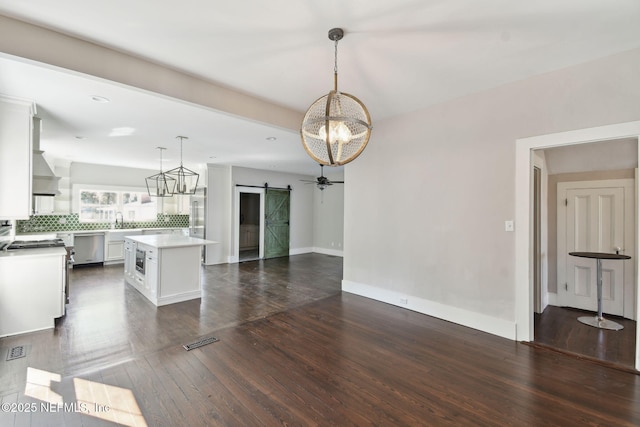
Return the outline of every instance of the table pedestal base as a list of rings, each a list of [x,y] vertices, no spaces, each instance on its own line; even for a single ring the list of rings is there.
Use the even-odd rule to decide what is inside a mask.
[[[623,326],[615,322],[602,318],[595,316],[583,316],[578,318],[578,321],[584,324],[598,328],[602,329],[615,330],[622,330]]]

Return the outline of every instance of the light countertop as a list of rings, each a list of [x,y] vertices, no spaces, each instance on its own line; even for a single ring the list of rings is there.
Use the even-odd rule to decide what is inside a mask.
[[[125,236],[125,238],[135,242],[161,249],[166,248],[184,247],[193,246],[202,246],[210,244],[216,244],[219,242],[175,234],[160,234],[158,235],[141,235]]]
[[[9,259],[13,257],[24,257],[29,256],[33,257],[50,256],[66,256],[66,251],[64,247],[50,247],[46,248],[19,249],[13,250],[4,250],[0,251],[0,259],[5,258]]]

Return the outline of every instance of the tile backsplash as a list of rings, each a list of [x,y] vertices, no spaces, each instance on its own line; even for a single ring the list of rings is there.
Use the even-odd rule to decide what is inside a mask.
[[[28,220],[18,220],[16,226],[16,234],[22,234],[48,232],[95,230],[112,229],[113,222],[108,222],[88,223],[80,222],[78,214],[69,214],[67,215],[42,215],[34,216]],[[122,228],[126,229],[143,228],[185,228],[189,226],[189,215],[181,214],[158,214],[156,221],[145,221],[125,222]]]

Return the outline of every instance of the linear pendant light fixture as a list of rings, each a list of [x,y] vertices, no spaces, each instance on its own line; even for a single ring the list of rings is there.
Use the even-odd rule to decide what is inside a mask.
[[[182,157],[182,152],[183,140],[189,138],[184,136],[178,136],[175,138],[180,139],[180,166],[164,173],[176,180],[175,190],[171,193],[176,194],[195,194],[197,185],[199,178],[199,174],[183,166]]]
[[[162,172],[162,151],[166,149],[165,147],[156,147],[160,152],[160,169],[159,173],[145,178],[147,188],[149,196],[160,197],[171,197],[176,185],[176,180],[172,177],[168,176],[166,173]]]
[[[369,140],[372,127],[369,112],[362,102],[352,95],[338,91],[337,45],[344,35],[343,29],[335,28],[328,32],[329,39],[334,41],[334,89],[314,102],[305,114],[301,128],[301,136],[303,145],[309,156],[322,165],[333,166],[343,165],[352,161],[363,151]]]

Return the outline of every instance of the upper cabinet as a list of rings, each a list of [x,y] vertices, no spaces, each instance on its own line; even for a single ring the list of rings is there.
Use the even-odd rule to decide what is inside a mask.
[[[32,147],[33,117],[35,113],[35,104],[31,101],[0,95],[0,219],[28,219],[32,211]]]

